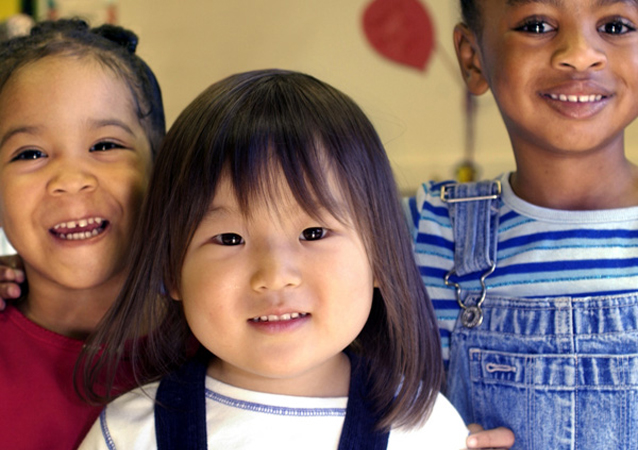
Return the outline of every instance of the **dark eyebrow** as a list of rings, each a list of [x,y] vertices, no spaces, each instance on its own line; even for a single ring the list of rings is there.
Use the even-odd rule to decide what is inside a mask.
[[[10,139],[14,136],[20,134],[24,134],[35,135],[39,133],[42,128],[38,126],[18,126],[8,130],[0,139],[0,148]],[[92,128],[97,129],[110,126],[114,126],[120,128],[128,134],[134,137],[135,135],[133,131],[126,123],[116,119],[103,119],[98,120],[90,120],[89,123]]]
[[[116,119],[100,119],[98,120],[90,120],[89,123],[91,127],[96,129],[106,127],[112,126],[120,128],[132,136],[136,136],[133,131],[126,123]]]
[[[36,135],[40,131],[40,127],[34,126],[20,126],[10,129],[1,137],[0,142],[0,147],[4,146],[5,143],[14,136],[20,134],[25,134]]]

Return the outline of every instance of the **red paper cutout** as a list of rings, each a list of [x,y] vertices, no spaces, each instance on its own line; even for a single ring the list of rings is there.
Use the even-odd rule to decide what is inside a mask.
[[[425,71],[432,52],[434,48],[434,30],[433,23],[428,12],[423,4],[417,0],[375,0],[366,8],[363,18],[363,26],[367,39],[378,52],[391,60],[420,70]]]

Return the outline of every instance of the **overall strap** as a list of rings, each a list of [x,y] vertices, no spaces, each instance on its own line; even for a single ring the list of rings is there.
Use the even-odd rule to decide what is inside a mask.
[[[166,450],[178,448],[186,450],[207,449],[205,398],[205,377],[207,365],[199,360],[193,359],[175,372],[163,378],[158,389],[155,410],[155,425],[158,450]],[[374,429],[378,416],[373,413],[367,395],[369,386],[366,368],[358,356],[350,355],[352,369],[347,409],[338,450],[383,450],[387,448],[389,432],[381,432]]]
[[[448,204],[448,211],[454,232],[454,271],[457,276],[461,276],[489,269],[496,261],[497,234],[499,219],[499,202],[501,190],[500,182],[496,180],[478,182],[449,184],[441,187],[441,199]]]
[[[206,362],[198,358],[194,358],[177,370],[162,379],[158,388],[155,407],[155,427],[158,450],[171,450],[179,448],[185,450],[205,450],[207,446],[206,413],[205,408],[205,379],[207,367]]]
[[[482,312],[480,307],[485,298],[486,292],[485,278],[493,272],[496,266],[499,217],[499,204],[501,192],[501,185],[499,180],[488,180],[479,182],[446,184],[441,189],[441,201],[448,203],[448,211],[453,230],[454,242],[454,265],[451,271],[446,274],[444,280],[447,285],[455,288],[457,301],[463,310],[462,319],[464,325],[469,328],[477,326],[482,322]],[[452,276],[460,277],[477,272],[481,272],[481,293],[476,305],[466,305],[461,294],[461,286],[456,282],[451,281]]]
[[[369,381],[367,368],[362,359],[351,353],[347,353],[351,362],[351,375],[347,407],[342,433],[339,443],[338,450],[355,450],[359,449],[372,450],[383,450],[387,448],[389,436],[389,431],[379,431],[374,428],[380,416],[373,412],[369,398]]]

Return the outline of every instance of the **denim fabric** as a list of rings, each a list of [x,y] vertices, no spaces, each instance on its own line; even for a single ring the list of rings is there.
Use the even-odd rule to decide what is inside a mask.
[[[488,428],[506,426],[514,431],[516,438],[514,449],[538,450],[545,449],[638,449],[638,296],[608,298],[531,300],[487,298],[483,306],[484,318],[482,325],[474,329],[466,329],[458,322],[452,337],[452,349],[447,394],[466,422],[477,422]]]
[[[487,270],[491,267],[496,257],[497,239],[500,186],[496,181],[482,181],[484,182],[452,184],[445,185],[445,194],[441,194],[448,203],[448,211],[454,231],[455,248],[454,253],[454,273],[458,276],[463,276],[468,274]]]
[[[574,298],[497,298],[488,292],[482,307],[483,323],[475,328],[465,328],[458,318],[451,339],[451,349],[446,394],[467,423],[476,422],[487,428],[504,426],[513,430],[516,437],[515,450],[612,449],[638,449],[638,295]],[[447,205],[454,229],[455,269],[480,264],[482,271],[485,267],[486,244],[496,242],[493,209],[488,207],[494,201],[479,201]],[[476,304],[479,297],[474,293],[463,300],[466,306]],[[460,197],[476,195],[474,183],[469,192],[458,192]]]

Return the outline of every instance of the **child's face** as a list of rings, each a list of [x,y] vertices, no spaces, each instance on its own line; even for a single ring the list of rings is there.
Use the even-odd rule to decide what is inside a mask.
[[[321,222],[311,218],[296,202],[286,185],[275,210],[264,203],[252,206],[251,220],[246,220],[240,211],[229,181],[223,178],[208,213],[198,227],[188,248],[182,271],[181,289],[171,295],[182,300],[189,325],[200,342],[218,357],[212,364],[209,372],[216,378],[227,383],[253,390],[301,395],[321,395],[321,390],[329,386],[332,378],[342,374],[343,358],[342,350],[354,340],[366,323],[371,308],[374,280],[366,251],[358,232],[325,213]]]
[[[480,38],[458,26],[455,32],[455,44],[468,86],[474,94],[484,93],[489,85],[499,106],[515,150],[527,146],[558,152],[584,151],[617,144],[622,148],[623,130],[638,114],[638,3],[631,1],[571,0],[537,1],[480,0],[482,30]]]
[[[30,286],[30,295],[43,290],[52,294],[58,289],[88,289],[112,284],[116,295],[119,289],[133,224],[146,188],[151,165],[150,146],[133,108],[132,97],[126,85],[112,73],[89,58],[47,57],[22,68],[12,76],[0,94],[0,218],[2,226],[12,244],[23,258]]]

